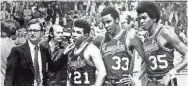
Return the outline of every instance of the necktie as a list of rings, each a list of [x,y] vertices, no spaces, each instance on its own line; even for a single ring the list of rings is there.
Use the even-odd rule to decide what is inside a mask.
[[[35,52],[34,59],[34,63],[35,75],[35,79],[37,83],[38,86],[39,86],[40,82],[41,82],[40,75],[39,66],[38,57],[38,53],[39,47],[37,46],[35,46]]]

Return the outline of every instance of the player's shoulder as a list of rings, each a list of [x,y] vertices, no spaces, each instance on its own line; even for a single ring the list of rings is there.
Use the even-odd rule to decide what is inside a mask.
[[[105,35],[98,35],[97,37],[93,39],[93,41],[94,45],[95,45],[99,48],[104,40],[105,40]]]
[[[88,45],[87,49],[92,50],[97,48],[98,49],[96,45],[92,42],[91,41]]]
[[[174,32],[174,27],[170,26],[163,26],[159,27],[163,29],[162,30],[161,32],[165,34],[170,34],[168,33]]]
[[[94,42],[91,42],[91,44],[90,42],[85,50],[85,53],[86,55],[95,56],[95,55],[100,53],[99,47],[98,49],[97,46],[92,43]]]
[[[162,28],[161,26],[162,30],[160,34],[160,35],[164,37],[169,36],[167,37],[175,35],[174,28],[175,27],[167,26],[162,26]]]
[[[105,39],[105,35],[103,34],[101,34],[97,36],[93,39],[94,41],[95,42],[100,42],[104,40]]]

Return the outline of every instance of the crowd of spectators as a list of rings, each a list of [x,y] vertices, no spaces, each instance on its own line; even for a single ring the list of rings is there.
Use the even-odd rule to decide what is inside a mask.
[[[111,6],[115,7],[118,11],[120,15],[120,23],[123,29],[128,30],[134,29],[134,31],[138,32],[142,30],[141,28],[140,30],[139,20],[137,17],[136,9],[135,9],[139,1],[140,0],[122,1],[99,1],[90,0],[86,1],[1,1],[1,3],[0,20],[11,19],[13,19],[19,22],[22,28],[17,32],[18,39],[16,40],[16,44],[21,44],[19,43],[25,42],[26,35],[26,31],[25,29],[27,26],[27,22],[31,19],[36,18],[40,20],[42,22],[46,32],[47,33],[52,24],[58,24],[65,28],[64,30],[65,32],[65,37],[70,38],[72,25],[75,19],[79,18],[83,18],[88,20],[90,23],[92,28],[91,34],[94,36],[98,35],[102,33],[105,33],[105,29],[104,29],[101,21],[100,20],[100,12],[107,6]],[[182,37],[182,40],[186,41],[185,40],[187,33],[187,27],[186,2],[180,1],[182,2],[158,1],[157,3],[160,5],[161,9],[161,24],[174,27],[174,31]]]

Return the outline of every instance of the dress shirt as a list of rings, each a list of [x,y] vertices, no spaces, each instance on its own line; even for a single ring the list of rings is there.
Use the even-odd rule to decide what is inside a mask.
[[[42,72],[42,62],[40,48],[38,44],[37,46],[39,47],[38,56],[39,69],[40,73],[41,81],[43,77]],[[32,59],[33,65],[34,67],[34,60],[35,56],[34,58],[35,53],[35,49],[34,49],[36,45],[32,44],[29,40],[28,42],[30,49]],[[34,86],[37,86],[37,83],[35,78],[34,81]],[[41,83],[42,85],[43,80]]]

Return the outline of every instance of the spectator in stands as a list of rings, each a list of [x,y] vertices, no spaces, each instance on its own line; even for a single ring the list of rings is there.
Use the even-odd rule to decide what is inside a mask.
[[[40,17],[38,19],[43,25],[44,27],[46,22],[44,17],[43,14],[40,13]]]
[[[56,4],[54,8],[54,13],[59,13],[57,14],[62,15],[62,13],[60,8],[58,4]]]
[[[36,8],[37,8],[37,3],[33,3],[35,4],[31,7],[32,12],[34,13]]]
[[[35,8],[32,14],[32,18],[35,19],[39,18],[40,16],[40,14],[37,8]]]
[[[41,43],[42,43],[49,40],[49,35],[50,37],[49,30],[51,28],[46,28],[45,33],[44,31],[44,35],[41,41]]]
[[[26,32],[27,32],[25,28],[20,28],[22,29],[17,30],[16,35],[17,37],[15,41],[15,44],[18,45],[22,44],[26,42]]]
[[[1,40],[0,46],[2,50],[1,51],[1,71],[0,75],[1,79],[0,82],[1,86],[4,86],[4,82],[6,71],[7,65],[6,67],[7,62],[7,58],[12,48],[13,47],[15,46],[14,41],[13,42],[12,37],[16,34],[16,30],[20,29],[20,26],[18,22],[14,20],[5,20],[1,22],[1,27],[0,29],[1,33],[0,42]]]
[[[103,12],[102,11],[106,6],[105,7],[104,2],[103,2],[99,5],[98,10],[99,8],[99,13]]]
[[[52,18],[47,17],[46,22],[46,27],[49,29],[52,25]]]
[[[3,9],[0,13],[0,20],[9,19],[10,18],[10,14],[6,9],[6,7],[1,8]]]
[[[19,9],[22,13],[24,11],[25,7],[25,6],[21,1],[21,4],[19,5]]]
[[[58,13],[59,12],[55,13],[52,19],[52,24],[57,24],[63,26],[63,21],[60,14]]]
[[[94,32],[95,36],[102,35],[100,34],[105,34],[106,32],[105,28],[103,27],[102,22],[98,22],[100,23],[94,25]]]
[[[66,15],[67,22],[67,24],[66,28],[72,28],[73,20],[72,16],[72,12],[69,12],[67,16]]]
[[[90,14],[91,14],[95,13],[97,8],[96,4],[94,0],[91,0],[90,10]]]
[[[47,11],[47,16],[48,18],[52,18],[52,17],[54,14],[54,10],[51,6],[51,4],[48,4]]]
[[[23,11],[18,10],[20,9],[15,9],[15,13],[13,14],[16,21],[18,21],[21,27],[24,25],[24,24]]]
[[[182,41],[185,45],[187,42],[187,38],[185,34],[185,31],[182,27],[182,23],[179,27],[180,31],[178,35],[181,42]]]
[[[10,7],[10,15],[13,16],[15,9],[15,3],[13,2],[11,3],[9,9]]]
[[[67,19],[66,18],[67,14],[63,14],[62,19],[63,21],[63,25],[61,26],[66,27],[67,23]]]
[[[80,10],[82,13],[84,10],[83,1],[78,1],[77,6],[79,11]]]
[[[47,10],[44,6],[44,4],[41,4],[40,8],[39,6],[39,11],[42,15],[42,16],[46,17],[47,11]]]
[[[32,17],[32,10],[28,7],[30,6],[26,5],[26,9],[25,7],[23,14],[24,14],[24,25],[26,26],[28,22]]]

